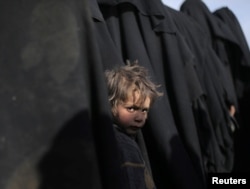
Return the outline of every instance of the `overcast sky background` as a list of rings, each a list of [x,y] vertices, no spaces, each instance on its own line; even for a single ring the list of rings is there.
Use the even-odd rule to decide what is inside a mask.
[[[214,11],[223,7],[228,7],[234,14],[237,18],[240,24],[246,39],[248,43],[248,46],[250,46],[250,0],[203,0],[203,1],[211,12],[215,12]],[[186,0],[162,0],[163,3],[168,6],[175,9],[176,10],[180,10],[180,8],[181,4]]]

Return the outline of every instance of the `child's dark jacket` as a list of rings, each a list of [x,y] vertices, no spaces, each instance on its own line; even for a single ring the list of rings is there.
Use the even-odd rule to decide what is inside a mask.
[[[137,143],[133,137],[126,134],[122,131],[119,127],[115,126],[115,135],[117,140],[119,153],[120,155],[120,161],[122,172],[122,181],[126,187],[126,188],[131,189],[156,189],[154,182],[152,178],[144,160],[140,149]]]

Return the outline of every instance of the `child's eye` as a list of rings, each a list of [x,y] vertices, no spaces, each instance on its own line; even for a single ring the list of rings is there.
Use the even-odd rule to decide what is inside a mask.
[[[141,110],[143,111],[141,112],[148,113],[149,110],[146,108]]]
[[[127,110],[130,112],[134,112],[135,110],[135,108],[133,107],[127,107]]]

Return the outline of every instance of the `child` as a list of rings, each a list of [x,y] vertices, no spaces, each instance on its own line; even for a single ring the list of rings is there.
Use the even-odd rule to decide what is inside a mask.
[[[148,78],[147,70],[136,62],[132,64],[129,61],[127,65],[113,70],[107,70],[105,73],[107,81],[109,100],[111,107],[113,118],[114,120],[115,134],[120,152],[121,164],[123,177],[123,181],[126,186],[125,188],[140,189],[154,189],[156,188],[143,158],[142,153],[135,139],[139,131],[144,125],[147,118],[150,107],[157,97],[163,95],[157,91],[157,86]]]

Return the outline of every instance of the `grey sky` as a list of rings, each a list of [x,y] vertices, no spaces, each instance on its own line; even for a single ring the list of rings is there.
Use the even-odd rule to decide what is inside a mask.
[[[235,15],[240,23],[245,36],[249,46],[250,46],[250,23],[249,19],[250,15],[250,0],[203,0],[203,1],[209,9],[212,12],[220,8],[224,7],[228,7]],[[162,0],[163,3],[168,6],[177,10],[179,10],[180,6],[185,0]]]

